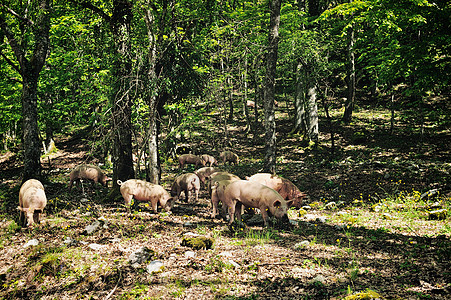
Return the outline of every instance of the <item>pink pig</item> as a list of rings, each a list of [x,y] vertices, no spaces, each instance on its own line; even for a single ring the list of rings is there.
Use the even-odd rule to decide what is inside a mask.
[[[191,154],[184,154],[178,157],[179,165],[180,169],[182,169],[183,168],[185,164],[192,164],[196,166],[197,167],[201,166],[205,166],[205,162],[199,157],[195,155]]]
[[[293,200],[291,206],[298,208],[302,208],[303,200],[307,197],[305,193],[301,192],[292,182],[284,178],[274,175],[267,173],[258,173],[250,177],[246,177],[247,180],[253,182],[257,182],[267,186],[275,190],[286,200]]]
[[[216,172],[220,172],[221,170],[217,168],[211,167],[202,167],[194,172],[199,178],[202,183],[205,184],[206,178],[212,174]]]
[[[124,182],[118,180],[117,183],[120,187],[120,191],[124,199],[126,206],[129,208],[133,197],[136,201],[150,201],[153,210],[156,214],[158,204],[169,213],[175,201],[163,187],[159,185],[150,183],[143,180],[134,179],[130,179]]]
[[[30,179],[25,182],[21,187],[19,193],[19,205],[18,210],[20,210],[20,222],[23,227],[27,226],[31,226],[35,223],[40,223],[40,215],[45,207],[47,203],[47,201],[45,193],[44,188],[41,182],[35,179]]]
[[[109,181],[113,180],[106,175],[105,175],[102,170],[98,167],[93,165],[87,164],[83,164],[76,167],[71,171],[70,176],[69,190],[70,190],[72,186],[74,181],[78,182],[82,179],[87,179],[92,181],[95,183],[100,182],[103,186],[107,187],[108,181]]]
[[[181,175],[176,178],[172,186],[171,191],[171,196],[175,197],[175,199],[179,199],[181,193],[183,190],[185,194],[185,198],[186,202],[189,202],[189,192],[193,193],[193,191],[195,195],[195,199],[196,203],[198,199],[198,195],[200,188],[200,180],[198,176],[196,174],[192,173],[187,173]]]
[[[273,189],[261,184],[244,180],[239,180],[237,181],[233,181],[224,188],[222,203],[226,205],[229,210],[230,219],[229,224],[233,223],[234,219],[234,214],[240,221],[241,217],[241,211],[242,205],[248,207],[260,209],[265,226],[268,226],[269,216],[273,214],[277,219],[288,220],[287,211],[289,205],[291,201],[285,201],[282,196]]]
[[[204,165],[207,166],[212,167],[214,165],[218,165],[217,160],[212,156],[207,154],[203,154],[202,156],[201,154],[201,158],[204,162]]]

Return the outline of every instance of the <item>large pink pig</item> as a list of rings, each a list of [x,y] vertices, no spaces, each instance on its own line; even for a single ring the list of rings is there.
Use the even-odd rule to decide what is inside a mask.
[[[182,169],[183,168],[185,164],[192,164],[196,166],[197,167],[201,166],[205,166],[205,162],[199,157],[195,155],[191,154],[184,154],[178,157],[179,165],[180,169]]]
[[[87,179],[92,181],[95,183],[100,182],[103,186],[107,187],[108,181],[109,181],[113,180],[106,175],[105,175],[102,170],[98,167],[93,165],[87,164],[83,164],[76,167],[71,171],[70,176],[69,190],[70,190],[72,186],[74,181],[78,182],[82,179]]]
[[[117,183],[120,187],[120,191],[124,199],[126,205],[129,210],[132,199],[133,198],[138,201],[150,201],[152,208],[155,213],[157,212],[157,206],[159,205],[168,212],[170,211],[175,201],[175,199],[169,195],[169,194],[162,186],[141,180],[135,179],[130,179],[124,182],[118,180]]]
[[[199,178],[202,183],[205,184],[206,178],[212,174],[216,172],[218,172],[223,171],[217,168],[211,167],[202,167],[194,172]]]
[[[179,199],[181,192],[184,191],[185,197],[186,202],[189,202],[189,194],[190,192],[195,194],[195,203],[198,199],[198,195],[200,188],[200,179],[196,174],[192,173],[186,173],[176,177],[171,189],[171,196],[175,197],[176,200]]]
[[[229,224],[233,223],[235,215],[240,221],[241,217],[241,209],[242,205],[248,207],[260,209],[265,226],[268,226],[269,216],[271,215],[277,218],[277,219],[288,220],[287,211],[289,205],[291,201],[287,201],[277,192],[275,190],[256,182],[252,182],[244,180],[240,180],[238,181],[234,181],[227,185],[224,191],[222,202],[226,205],[229,210],[230,219]]]
[[[207,182],[207,190],[209,194],[210,196],[211,194],[212,188],[215,184],[217,182],[224,180],[238,180],[242,179],[237,176],[228,172],[222,171],[221,172],[217,172],[213,173],[209,176],[206,178]]]
[[[268,173],[258,173],[246,178],[249,181],[253,182],[257,182],[267,186],[275,190],[286,200],[294,200],[291,202],[291,206],[298,208],[302,207],[304,199],[306,198],[306,194],[300,191],[292,182],[287,179]]]
[[[219,201],[220,202],[222,202],[224,198],[224,191],[227,186],[234,181],[240,180],[238,179],[229,179],[227,180],[223,180],[217,181],[212,185],[211,190],[211,197],[212,209],[211,218],[215,218],[218,212]],[[223,202],[221,216],[225,218],[227,207]]]
[[[45,193],[44,188],[41,182],[35,179],[30,179],[25,182],[21,187],[19,193],[19,205],[18,210],[20,210],[20,222],[23,227],[27,226],[31,226],[35,223],[40,223],[40,215],[45,207],[47,203],[47,201]]]
[[[230,151],[224,151],[220,153],[220,161],[221,159],[224,165],[227,162],[229,162],[231,165],[232,163],[236,165],[239,163],[239,159],[238,155]]]

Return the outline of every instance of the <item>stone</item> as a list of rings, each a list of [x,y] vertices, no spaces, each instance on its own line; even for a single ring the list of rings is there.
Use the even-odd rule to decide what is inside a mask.
[[[185,257],[188,258],[194,258],[196,257],[196,253],[193,251],[186,251],[185,253]]]
[[[447,217],[447,209],[441,209],[439,210],[430,211],[429,213],[429,220],[445,220]]]
[[[37,246],[39,244],[39,240],[35,239],[33,239],[29,241],[22,247],[26,248],[32,246]]]
[[[91,224],[86,226],[83,232],[84,234],[88,234],[88,235],[93,233],[94,232],[98,230],[101,225],[101,222],[97,220],[95,222]]]
[[[94,243],[92,243],[88,245],[89,248],[93,250],[97,250],[96,251],[100,250],[105,246],[103,245],[98,244]]]
[[[164,263],[158,260],[154,260],[147,265],[146,269],[149,274],[153,274],[158,273],[163,271],[164,267]]]
[[[181,243],[181,246],[184,246],[192,248],[196,250],[204,249],[207,250],[212,248],[214,241],[214,239],[201,236],[196,236],[198,237],[184,237]]]
[[[240,268],[240,265],[234,261],[232,260],[227,261],[229,262],[229,265],[230,263],[233,267],[237,268]]]
[[[142,247],[133,253],[129,256],[128,261],[132,266],[132,267],[136,268],[140,267],[140,265],[146,261],[152,256],[156,253],[154,251],[149,249],[146,247]]]
[[[305,240],[299,243],[296,243],[294,246],[295,249],[301,249],[306,247],[310,245],[310,242],[307,240]]]

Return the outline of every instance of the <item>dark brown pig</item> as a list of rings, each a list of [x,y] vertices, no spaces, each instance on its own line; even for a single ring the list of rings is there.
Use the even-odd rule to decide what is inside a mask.
[[[212,167],[214,165],[218,165],[217,160],[212,156],[207,154],[203,154],[202,156],[201,154],[201,158],[204,162],[204,165],[207,166]]]
[[[25,182],[21,187],[19,193],[19,204],[18,209],[20,212],[20,225],[23,227],[27,226],[31,226],[35,223],[40,223],[40,215],[45,207],[47,203],[47,201],[45,193],[44,188],[41,182],[35,179],[30,179]]]
[[[207,182],[206,187],[207,185],[207,190],[209,195],[211,196],[211,189],[215,184],[217,182],[224,180],[238,180],[242,179],[237,176],[228,172],[222,171],[221,172],[217,172],[213,173],[209,176],[206,178]]]
[[[192,173],[187,173],[181,175],[176,178],[172,186],[171,191],[171,196],[175,197],[176,200],[179,199],[182,190],[185,194],[185,198],[186,202],[189,202],[189,194],[190,192],[195,194],[195,203],[198,199],[198,195],[200,188],[200,179],[196,174]]]
[[[280,194],[273,189],[261,184],[244,180],[241,180],[235,181],[227,185],[224,191],[222,203],[228,207],[230,219],[229,224],[233,223],[235,215],[239,221],[241,218],[241,211],[242,205],[252,208],[258,208],[261,212],[265,227],[268,226],[269,216],[275,216],[277,219],[288,220],[287,211],[290,201],[286,201]]]
[[[287,179],[268,173],[258,173],[246,178],[248,181],[257,182],[261,184],[265,185],[275,190],[286,200],[292,200],[291,205],[292,207],[301,208],[306,197],[306,194],[300,191],[292,182]]]
[[[95,183],[99,182],[100,183],[107,188],[108,184],[108,180],[109,181],[113,180],[106,175],[105,175],[102,170],[98,167],[93,165],[87,164],[83,164],[76,167],[71,171],[70,176],[69,190],[70,190],[73,184],[73,182],[78,182],[82,179],[87,179],[92,181]]]
[[[178,157],[179,165],[180,169],[182,169],[183,168],[185,164],[192,164],[196,166],[197,167],[201,166],[205,166],[205,164],[203,160],[199,157],[195,155],[191,154],[184,154]]]
[[[217,168],[211,167],[202,167],[194,172],[199,178],[202,183],[205,184],[207,177],[216,172],[218,172],[223,171]]]
[[[239,158],[238,155],[230,151],[224,151],[220,153],[220,161],[221,159],[224,165],[227,162],[231,163],[230,164],[234,163],[236,166],[239,162]]]
[[[117,183],[120,187],[120,191],[124,199],[126,205],[129,210],[132,198],[138,201],[146,201],[151,202],[152,209],[156,214],[158,205],[168,212],[170,211],[175,201],[163,187],[159,185],[150,183],[143,180],[134,179],[130,179],[124,182],[118,180]]]

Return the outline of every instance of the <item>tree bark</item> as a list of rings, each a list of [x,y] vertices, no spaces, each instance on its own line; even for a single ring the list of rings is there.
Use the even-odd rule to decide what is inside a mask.
[[[130,42],[131,36],[132,4],[126,0],[115,0],[113,3],[113,12],[110,23],[115,43],[115,52],[116,58],[114,59],[112,76],[115,81],[113,87],[112,102],[113,100],[112,118],[114,134],[113,165],[113,185],[117,185],[117,179],[124,181],[134,177],[134,173],[132,157],[132,126],[131,121],[132,101],[129,86],[130,80],[128,75],[132,65],[130,56],[131,48]]]
[[[276,169],[276,130],[274,106],[275,89],[276,67],[278,55],[279,31],[280,18],[281,0],[270,0],[270,24],[268,40],[269,40],[268,47],[264,93],[265,125],[265,132],[266,150],[264,162],[264,169],[266,172],[275,173]]]
[[[24,165],[22,182],[32,178],[41,178],[41,162],[40,164],[41,144],[39,138],[37,100],[37,94],[39,75],[47,57],[50,42],[49,36],[51,13],[51,0],[40,0],[38,10],[29,14],[37,16],[33,22],[27,15],[20,16],[16,13],[12,14],[20,21],[19,31],[12,30],[0,14],[0,27],[2,35],[6,36],[18,63],[18,66],[8,61],[14,69],[18,71],[22,78],[22,103],[23,133]],[[29,37],[25,38],[27,31],[32,31],[33,40],[34,49],[30,51],[27,42]],[[22,36],[16,38],[15,33],[20,31]],[[31,52],[31,57],[26,56]]]

